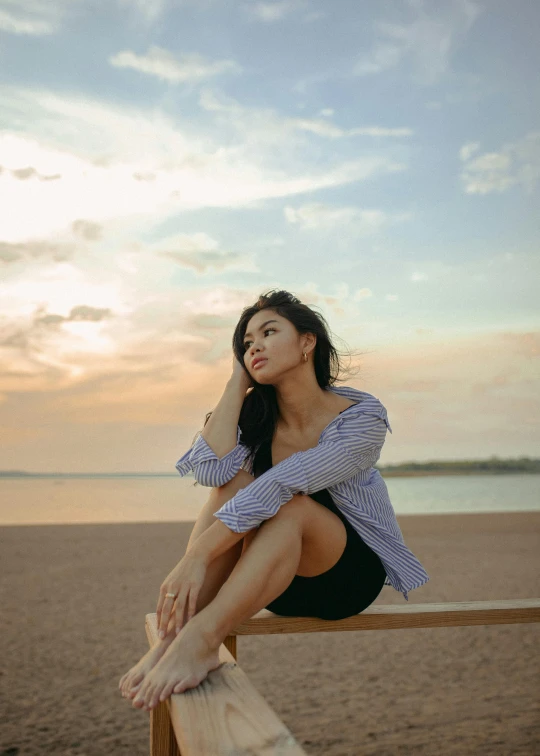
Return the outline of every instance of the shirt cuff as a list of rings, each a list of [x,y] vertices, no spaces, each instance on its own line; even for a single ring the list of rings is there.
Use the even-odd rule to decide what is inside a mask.
[[[197,480],[197,469],[203,464],[202,470],[212,471],[211,477],[216,480],[210,485],[220,485],[233,477],[240,467],[244,460],[248,449],[238,442],[241,432],[238,427],[237,432],[237,445],[220,459],[207,443],[203,436],[199,433],[193,445],[175,464],[176,469],[181,476],[193,471]],[[220,481],[224,474],[225,478],[220,484]]]

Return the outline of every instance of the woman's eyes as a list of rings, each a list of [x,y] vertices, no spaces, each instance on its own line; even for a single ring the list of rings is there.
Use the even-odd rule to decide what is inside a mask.
[[[276,329],[270,328],[264,330],[264,334],[265,336],[268,331],[274,331],[274,333]],[[249,341],[245,341],[244,344],[244,348],[247,349],[250,342]]]

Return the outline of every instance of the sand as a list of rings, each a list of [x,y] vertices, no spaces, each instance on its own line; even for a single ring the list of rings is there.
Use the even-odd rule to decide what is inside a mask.
[[[21,526],[0,528],[2,605],[1,720],[0,752],[3,756],[51,754],[141,756],[148,754],[149,712],[132,709],[116,689],[119,678],[147,649],[143,616],[155,609],[160,582],[184,553],[192,525],[183,523]],[[530,755],[540,753],[540,723],[539,624],[497,626],[238,638],[239,663],[309,754],[336,756],[415,754]],[[412,603],[540,597],[540,513],[478,514],[398,517],[406,541],[430,573],[430,582],[409,594]],[[403,604],[403,596],[387,585],[375,603]]]

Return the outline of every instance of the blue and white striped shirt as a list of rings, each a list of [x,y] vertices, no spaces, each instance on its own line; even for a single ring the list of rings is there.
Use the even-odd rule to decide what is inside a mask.
[[[326,488],[337,506],[370,548],[379,555],[387,575],[384,585],[390,585],[408,600],[408,592],[429,581],[429,576],[417,558],[406,546],[392,506],[384,479],[374,466],[379,459],[387,429],[392,432],[385,407],[371,394],[347,386],[330,386],[326,389],[357,402],[341,413],[323,429],[316,447],[294,453],[256,478],[221,507],[214,515],[235,533],[246,532],[277,513],[279,508],[298,493],[310,494]],[[192,470],[196,480],[203,485],[213,487],[222,485],[233,478],[240,468],[252,473],[252,460],[245,459],[251,450],[240,442],[241,430],[237,427],[237,446],[221,458],[217,456],[199,432],[192,446],[176,463],[176,470],[183,476]]]

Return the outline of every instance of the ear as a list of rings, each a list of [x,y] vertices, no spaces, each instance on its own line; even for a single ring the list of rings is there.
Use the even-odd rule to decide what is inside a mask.
[[[307,352],[314,350],[316,345],[317,339],[316,335],[311,333],[306,333],[308,334],[304,334],[304,338],[303,349]]]

